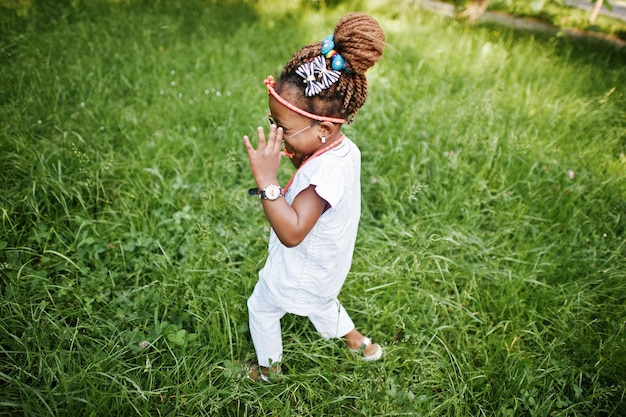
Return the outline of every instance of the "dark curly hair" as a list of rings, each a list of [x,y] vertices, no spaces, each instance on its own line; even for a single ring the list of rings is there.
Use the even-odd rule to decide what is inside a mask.
[[[350,121],[365,102],[367,97],[367,81],[364,73],[381,59],[386,41],[385,34],[376,20],[368,14],[362,13],[347,13],[337,24],[334,31],[335,50],[345,59],[348,71],[342,70],[338,81],[317,95],[310,97],[305,95],[305,84],[303,78],[295,72],[302,64],[311,62],[321,54],[321,41],[301,48],[285,66],[276,85],[276,89],[279,94],[286,86],[295,87],[294,91],[298,91],[298,97],[293,104],[304,110],[321,116],[345,118]],[[326,58],[326,67],[330,68],[330,60]]]

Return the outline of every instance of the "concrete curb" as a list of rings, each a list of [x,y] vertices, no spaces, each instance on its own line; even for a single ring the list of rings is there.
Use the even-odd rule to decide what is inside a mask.
[[[612,6],[612,10],[610,10],[604,5],[600,10],[600,14],[612,17],[618,19],[626,21],[626,1],[620,0],[608,0]],[[593,7],[593,3],[589,0],[564,0],[564,3],[568,6],[573,7],[577,7],[589,11],[591,11]]]
[[[621,48],[626,47],[626,41],[616,36],[576,29],[566,29],[558,27],[548,23],[526,18],[520,18],[505,14],[487,11],[480,16],[477,22],[493,22],[518,29],[527,30],[533,32],[538,32],[558,34],[574,38],[590,38],[605,41]],[[453,5],[432,0],[414,0],[413,3],[417,6],[431,12],[453,18],[455,14],[455,9]],[[618,1],[612,0],[612,4],[615,11]]]

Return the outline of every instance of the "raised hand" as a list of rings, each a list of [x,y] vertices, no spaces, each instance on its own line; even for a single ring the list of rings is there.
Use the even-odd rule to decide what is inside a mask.
[[[243,140],[248,156],[251,170],[258,187],[262,189],[271,184],[278,185],[277,180],[277,174],[279,169],[281,157],[285,154],[281,151],[281,147],[283,136],[283,129],[272,124],[270,128],[268,140],[266,140],[264,129],[260,126],[257,130],[258,140],[257,150],[253,147],[248,136],[244,136]]]

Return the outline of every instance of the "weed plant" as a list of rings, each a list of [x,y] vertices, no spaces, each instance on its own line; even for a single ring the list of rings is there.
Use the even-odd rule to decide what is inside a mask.
[[[268,1],[66,1],[58,2],[1,2],[0,146],[0,415],[42,416],[620,416],[626,408],[626,263],[625,259],[626,167],[626,59],[622,51],[598,42],[532,35],[489,24],[469,27],[400,2],[291,3]],[[266,122],[267,97],[261,80],[275,73],[301,45],[324,38],[344,12],[356,8],[376,15],[390,42],[382,61],[370,72],[370,99],[345,133],[362,147],[363,214],[353,266],[341,297],[360,328],[385,346],[385,360],[368,365],[349,355],[341,341],[322,341],[306,319],[288,315],[283,321],[286,376],[266,385],[237,378],[243,361],[253,356],[245,303],[266,256],[267,225],[260,204],[245,193],[253,184],[241,138]],[[285,160],[280,179],[286,182],[292,171]]]

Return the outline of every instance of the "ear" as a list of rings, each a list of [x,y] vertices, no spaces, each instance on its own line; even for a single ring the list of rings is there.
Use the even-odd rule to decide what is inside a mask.
[[[340,129],[341,125],[339,124],[334,124],[330,122],[321,122],[318,126],[319,131],[321,136],[329,137],[334,133]]]

